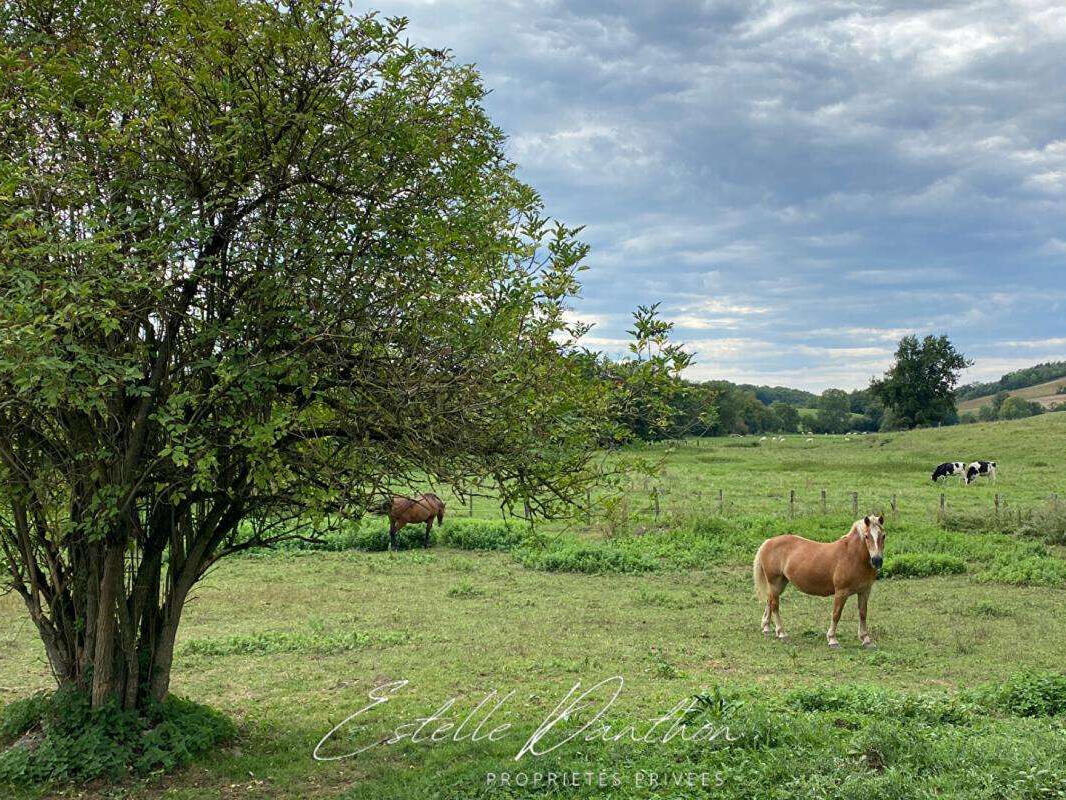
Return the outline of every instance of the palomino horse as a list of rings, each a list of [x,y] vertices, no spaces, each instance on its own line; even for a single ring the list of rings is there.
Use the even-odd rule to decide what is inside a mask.
[[[397,532],[409,523],[426,523],[424,542],[425,547],[429,546],[430,531],[435,517],[439,525],[443,524],[445,504],[436,494],[426,493],[416,498],[412,498],[400,495],[392,495],[388,511],[390,525],[389,534],[390,540],[389,545],[390,549],[395,550],[397,546]]]
[[[883,528],[884,516],[866,517],[855,522],[847,535],[831,543],[818,542],[794,535],[782,535],[765,540],[754,558],[753,573],[756,592],[766,604],[762,620],[762,629],[765,634],[770,634],[770,617],[774,618],[777,639],[785,639],[779,608],[780,595],[790,581],[802,592],[815,596],[834,596],[832,620],[827,633],[829,647],[840,647],[836,635],[837,625],[847,598],[853,594],[858,595],[859,619],[859,637],[865,647],[875,646],[866,627],[867,604],[872,587],[882,563],[885,534]]]

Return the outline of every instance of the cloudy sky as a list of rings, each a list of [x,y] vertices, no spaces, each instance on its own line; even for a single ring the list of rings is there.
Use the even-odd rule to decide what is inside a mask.
[[[1066,356],[1066,4],[1059,2],[795,2],[609,2],[605,0],[382,0],[367,7],[410,18],[411,40],[452,50],[458,60],[477,63],[491,91],[487,108],[507,134],[522,176],[542,193],[550,213],[585,229],[593,250],[575,315],[596,323],[588,344],[607,350],[619,350],[634,305],[657,301],[698,356],[689,376],[812,388],[861,386],[888,365],[896,340],[905,333],[947,333],[976,363],[965,379],[994,378],[1006,370]]]

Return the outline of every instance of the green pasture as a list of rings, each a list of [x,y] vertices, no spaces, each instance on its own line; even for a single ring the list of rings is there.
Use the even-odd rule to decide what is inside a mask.
[[[795,492],[795,515],[822,514],[821,492],[825,490],[827,513],[849,515],[857,492],[859,512],[890,510],[895,495],[899,520],[929,522],[937,519],[941,493],[947,510],[977,514],[994,513],[996,494],[1000,496],[1001,509],[1012,513],[1058,499],[1066,506],[1066,477],[1060,463],[1066,443],[1066,412],[1017,421],[993,422],[898,433],[726,437],[658,443],[627,451],[661,463],[656,478],[630,480],[624,510],[635,526],[654,523],[655,492],[659,493],[660,521],[670,513],[719,514],[719,490],[725,515],[769,514],[788,519],[790,492]],[[996,483],[984,479],[965,487],[958,476],[931,483],[932,468],[944,461],[996,460],[999,467]],[[474,501],[474,517],[499,518],[501,511],[489,492]],[[433,487],[449,500],[449,515],[469,516],[469,508],[442,487]],[[593,497],[594,528],[601,528],[609,503],[607,497]],[[547,529],[570,529],[586,521],[580,513],[574,521]]]
[[[1057,797],[1066,791],[1066,680],[1061,677],[1066,646],[1066,565],[1059,498],[1066,498],[1066,473],[1057,466],[1066,440],[1066,413],[1030,419],[897,434],[711,440],[648,446],[641,455],[662,460],[657,477],[634,479],[624,499],[605,494],[593,498],[594,516],[530,528],[522,520],[503,525],[491,496],[475,499],[473,522],[455,500],[432,548],[382,552],[383,520],[369,519],[331,534],[324,548],[259,553],[221,563],[200,585],[186,611],[177,651],[173,691],[221,710],[237,724],[238,734],[226,747],[173,773],[74,787],[0,789],[0,797],[355,798],[697,797],[762,798]],[[859,647],[853,603],[845,609],[839,652],[825,646],[829,601],[787,591],[781,605],[789,643],[763,638],[750,578],[751,555],[764,536],[790,531],[825,540],[844,534],[851,518],[851,492],[858,492],[860,511],[887,511],[886,577],[873,590],[869,619],[878,650]],[[736,739],[701,742],[575,741],[546,755],[513,759],[523,742],[576,682],[586,686],[619,675],[625,683],[609,715],[612,724],[639,723],[697,696],[691,721],[730,729]],[[324,750],[336,756],[386,736],[399,725],[456,699],[453,722],[467,715],[488,692],[513,693],[497,719],[514,727],[502,740],[383,745],[351,758],[317,763],[310,755],[323,735],[366,703],[371,688],[399,680],[410,681],[388,703],[340,731]],[[47,663],[18,597],[0,596],[0,701],[9,703],[51,686]],[[997,459],[998,483],[932,485],[928,474],[940,460]],[[605,772],[620,785],[533,786],[534,774]],[[648,775],[695,772],[712,786],[650,786]],[[940,494],[947,509],[938,521]]]

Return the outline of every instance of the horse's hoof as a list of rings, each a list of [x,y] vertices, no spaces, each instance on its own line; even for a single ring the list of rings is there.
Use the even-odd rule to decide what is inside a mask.
[[[873,650],[877,649],[877,645],[872,641],[867,641],[862,644],[865,649],[869,649]]]
[[[828,646],[831,648],[835,649],[839,649],[841,647],[840,646],[839,642],[833,641],[835,642],[828,642]]]

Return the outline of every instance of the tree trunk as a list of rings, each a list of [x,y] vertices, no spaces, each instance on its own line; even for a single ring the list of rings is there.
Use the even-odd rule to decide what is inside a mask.
[[[17,498],[12,503],[17,529],[13,534],[0,530],[0,556],[6,559],[12,587],[22,596],[42,640],[50,666],[59,687],[71,687],[88,694],[94,709],[113,702],[131,710],[165,699],[169,689],[177,633],[186,598],[213,558],[224,537],[236,528],[243,506],[226,496],[210,504],[188,498],[174,503],[158,503],[145,521],[135,513],[119,519],[106,536],[91,537],[77,529],[77,521],[61,536],[48,531],[45,520],[35,518]]]
[[[108,544],[105,553],[103,571],[99,585],[97,621],[95,627],[95,648],[93,656],[93,670],[91,694],[93,708],[99,707],[112,697],[124,697],[123,675],[125,663],[117,658],[118,644],[117,603],[122,602],[122,586],[124,559],[124,549],[121,544]]]

